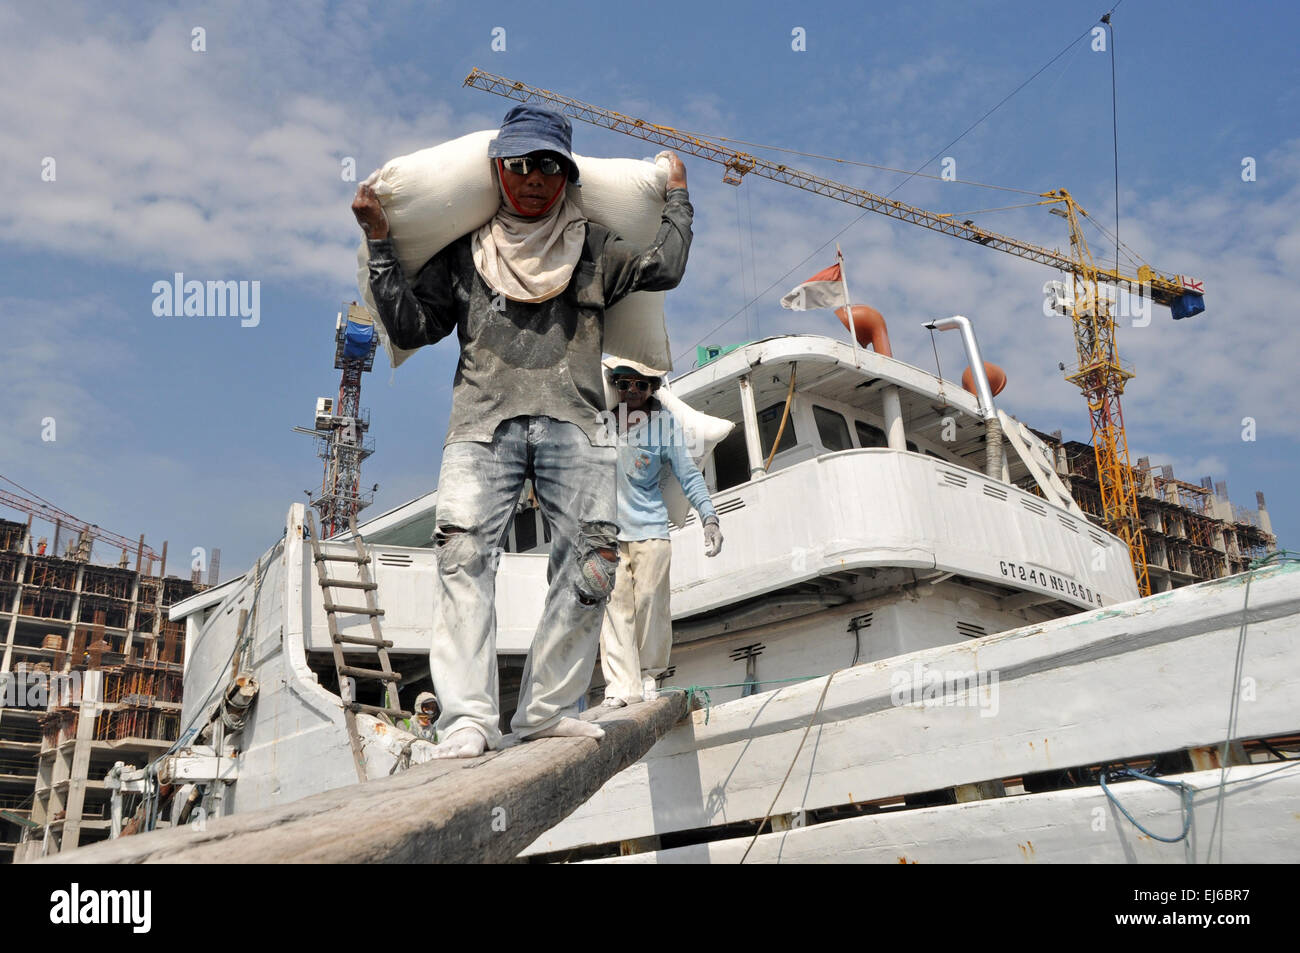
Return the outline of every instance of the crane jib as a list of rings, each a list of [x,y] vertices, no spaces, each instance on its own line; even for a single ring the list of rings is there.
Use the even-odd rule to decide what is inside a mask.
[[[1082,276],[1081,262],[1072,255],[983,229],[970,221],[960,222],[947,215],[930,211],[729,148],[722,144],[660,124],[652,123],[474,68],[463,84],[512,99],[540,103],[574,118],[704,158],[724,166],[724,182],[738,186],[746,174],[758,175],[894,218]],[[1155,302],[1170,307],[1175,320],[1204,312],[1204,282],[1181,275],[1170,277],[1143,266],[1136,277],[1097,268],[1096,278],[1148,293]],[[1088,215],[1063,189],[1041,194],[1046,206],[1068,201],[1080,218]],[[1068,217],[1065,212],[1053,208],[1053,214]]]

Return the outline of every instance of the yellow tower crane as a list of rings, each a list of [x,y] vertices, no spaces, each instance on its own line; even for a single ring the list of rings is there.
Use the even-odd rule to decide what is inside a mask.
[[[1072,276],[1072,287],[1060,306],[1072,319],[1078,364],[1067,372],[1066,379],[1078,385],[1088,400],[1104,522],[1128,547],[1141,595],[1150,593],[1143,529],[1137,502],[1137,480],[1131,467],[1120,399],[1127,380],[1135,375],[1119,361],[1109,296],[1100,289],[1105,284],[1122,287],[1170,308],[1175,320],[1204,312],[1204,283],[1185,275],[1164,275],[1143,264],[1133,276],[1095,264],[1081,227],[1087,213],[1064,188],[1040,194],[1039,205],[1058,206],[1050,210],[1067,220],[1070,232],[1069,255],[983,229],[969,221],[957,222],[951,215],[933,212],[729,148],[723,144],[476,69],[467,76],[463,84],[518,101],[542,104],[570,117],[722,164],[724,183],[738,186],[746,175],[757,175],[1052,267]]]

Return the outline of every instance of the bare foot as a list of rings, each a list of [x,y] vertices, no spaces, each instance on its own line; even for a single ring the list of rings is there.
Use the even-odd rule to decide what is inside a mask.
[[[550,727],[529,735],[520,740],[527,741],[550,737],[578,737],[603,738],[605,733],[601,728],[594,724],[571,718],[564,717]]]
[[[447,758],[472,758],[480,756],[484,753],[486,746],[486,740],[483,734],[474,728],[465,727],[452,733],[436,747],[433,757],[438,759]]]

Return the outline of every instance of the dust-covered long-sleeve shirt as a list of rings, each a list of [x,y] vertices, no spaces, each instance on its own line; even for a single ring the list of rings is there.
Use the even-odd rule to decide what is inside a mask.
[[[517,416],[545,415],[580,426],[594,446],[607,441],[601,415],[605,407],[601,363],[605,311],[631,292],[668,290],[677,287],[683,276],[692,236],[693,209],[686,189],[669,189],[659,232],[649,247],[623,240],[603,226],[588,220],[585,244],[568,286],[561,294],[541,303],[523,303],[501,297],[483,281],[472,260],[471,234],[460,238],[434,256],[411,281],[403,273],[390,239],[369,240],[369,281],[378,313],[392,344],[405,350],[436,342],[456,330],[460,344],[460,357],[454,380],[451,415],[445,443],[468,440],[490,442],[499,423]]]

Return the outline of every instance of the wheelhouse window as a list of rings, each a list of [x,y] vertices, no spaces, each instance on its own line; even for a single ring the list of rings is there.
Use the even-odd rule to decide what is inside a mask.
[[[828,450],[834,452],[853,448],[847,424],[842,414],[829,409],[814,405],[813,410],[814,418],[822,445]]]
[[[860,447],[866,448],[888,448],[888,440],[884,431],[864,422],[855,420],[854,424]],[[918,446],[914,441],[906,440],[906,450],[913,452],[919,452]]]
[[[765,458],[771,453],[781,422],[786,402],[781,401],[762,410],[757,413],[762,453]],[[793,415],[786,422],[777,451],[779,453],[793,448],[797,444]]]
[[[738,424],[725,439],[716,445],[713,451],[716,491],[720,492],[746,482],[750,476],[749,464],[743,424]]]
[[[889,445],[884,431],[861,421],[855,421],[855,428],[860,448],[883,448]]]

